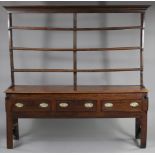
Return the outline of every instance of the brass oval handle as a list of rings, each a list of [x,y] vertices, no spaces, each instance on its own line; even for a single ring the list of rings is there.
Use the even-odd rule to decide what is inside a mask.
[[[110,103],[106,103],[103,105],[107,108],[112,108],[113,107],[113,103],[112,103],[108,102]]]
[[[22,103],[16,103],[15,106],[19,108],[25,107],[24,106],[24,104]]]
[[[42,108],[47,108],[49,106],[48,103],[41,103],[38,105]]]
[[[94,104],[90,102],[91,103],[87,102],[89,103],[85,103],[84,106],[86,108],[91,108],[95,105]]]
[[[139,106],[139,103],[137,102],[132,102],[131,101],[130,106],[134,108]]]
[[[59,103],[59,105],[61,108],[65,108],[69,106],[69,104],[64,102],[65,103]]]

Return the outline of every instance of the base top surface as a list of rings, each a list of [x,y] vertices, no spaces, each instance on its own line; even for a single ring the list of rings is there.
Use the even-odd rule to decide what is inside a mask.
[[[74,90],[74,87],[69,85],[55,85],[51,86],[47,85],[16,85],[12,87],[10,87],[4,92],[7,93],[42,93],[144,93],[148,92],[146,88],[142,88],[141,86],[135,85],[113,85],[109,86],[97,85],[85,85],[77,86],[77,88],[78,89]]]

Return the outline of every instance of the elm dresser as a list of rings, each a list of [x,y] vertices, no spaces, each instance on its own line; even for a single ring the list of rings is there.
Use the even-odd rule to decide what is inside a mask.
[[[135,138],[140,140],[140,148],[146,148],[147,130],[148,93],[148,92],[143,83],[143,62],[144,40],[144,21],[145,11],[150,6],[144,5],[121,5],[99,6],[94,6],[89,6],[4,6],[8,14],[9,50],[10,55],[11,77],[11,86],[5,91],[6,95],[6,103],[7,148],[12,150],[13,146],[13,139],[18,140],[19,138],[18,123],[18,119],[23,118],[135,118]],[[103,52],[118,51],[128,52],[137,51],[139,52],[138,62],[139,60],[139,68],[117,68],[87,69],[89,68],[79,69],[77,63],[78,65],[77,52],[87,52],[95,52],[99,51]],[[120,31],[125,30],[139,30],[139,39],[138,46],[116,47],[104,48],[106,47],[98,48],[97,47],[91,48],[79,48],[77,42],[77,35],[79,31],[115,31]],[[13,32],[18,30],[33,31],[63,31],[72,32],[73,36],[72,41],[72,48],[58,48],[18,47],[13,45]],[[49,68],[42,69],[38,68],[37,69],[31,68],[16,68],[14,64],[14,52],[28,52],[26,51],[33,52],[60,52],[58,53],[69,51],[73,54],[72,60],[73,62],[72,69],[63,69],[59,68],[55,69]],[[124,26],[91,28],[89,27],[78,27],[77,24],[79,14],[84,14],[86,13],[92,15],[92,13],[116,13],[124,14],[126,13],[139,14],[139,24],[132,26],[122,25]],[[78,81],[77,74],[82,71],[83,73],[90,72],[94,73],[99,72],[139,72],[139,84],[135,85],[77,85]],[[15,85],[15,72],[25,72],[23,73],[32,72],[68,72],[73,73],[73,85]],[[17,25],[13,23],[13,17],[19,14],[30,14],[28,13],[40,15],[40,13],[48,14],[57,13],[68,13],[72,15],[72,27],[68,28],[56,27],[49,27]]]

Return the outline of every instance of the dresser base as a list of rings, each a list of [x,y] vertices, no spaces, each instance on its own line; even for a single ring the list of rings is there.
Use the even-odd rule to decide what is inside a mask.
[[[7,148],[12,150],[13,146],[13,139],[18,140],[19,138],[18,119],[21,118],[135,118],[135,138],[140,140],[140,148],[146,148],[147,128],[147,115],[148,105],[147,90],[144,88],[140,88],[140,86],[81,86],[75,91],[69,86],[15,86],[7,89],[6,94],[6,107],[7,129]]]

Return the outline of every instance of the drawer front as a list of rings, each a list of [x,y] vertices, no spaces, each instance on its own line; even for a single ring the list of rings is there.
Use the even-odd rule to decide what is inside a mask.
[[[52,108],[51,104],[52,104],[51,100],[47,99],[38,99],[40,100],[34,99],[16,99],[14,102],[13,106],[13,110],[16,111],[48,111],[52,110]]]
[[[119,101],[115,100],[109,101],[111,100],[105,100],[101,101],[102,112],[103,111],[141,111],[142,109],[142,104],[141,100],[121,100]]]
[[[95,112],[97,108],[97,101],[93,100],[56,100],[56,111],[60,111],[61,112],[63,111],[66,112],[64,111],[69,112]]]
[[[103,98],[103,100],[118,100],[116,101],[123,100],[141,100],[142,99],[144,95],[141,93],[121,93],[117,94],[113,93],[115,94],[105,94],[101,95],[101,98]]]

